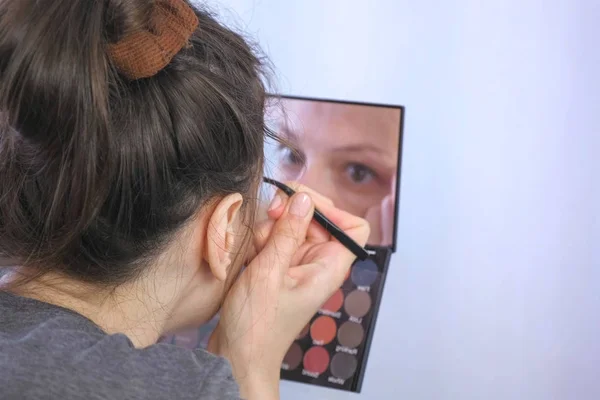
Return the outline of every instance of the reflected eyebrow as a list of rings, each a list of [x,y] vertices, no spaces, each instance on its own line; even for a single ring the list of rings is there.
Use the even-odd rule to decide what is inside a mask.
[[[337,147],[330,150],[333,152],[375,152],[379,154],[385,153],[384,150],[379,147],[369,144],[362,144],[360,145],[350,145]]]
[[[395,161],[397,155],[397,151],[393,154],[389,154],[382,148],[369,143],[364,143],[362,144],[358,144],[344,145],[332,148],[329,151],[333,153],[375,153],[377,156],[382,157],[388,161]],[[299,141],[299,137],[297,133],[286,125],[282,124],[279,128],[279,133],[293,145],[296,146]]]
[[[299,138],[297,134],[284,125],[281,125],[278,129],[279,134],[281,135],[281,139],[283,139],[283,143],[280,142],[278,145],[281,148],[286,147],[301,156],[302,151],[299,147]]]
[[[296,133],[289,129],[290,128],[286,125],[288,124],[283,124],[278,127],[278,129],[279,133],[285,137],[288,140],[292,141],[297,142],[298,136]]]
[[[397,165],[397,151],[392,154],[385,151],[381,148],[371,144],[366,143],[364,144],[356,145],[352,145],[342,146],[331,149],[331,152],[335,154],[342,154],[346,153],[350,156],[355,156],[359,154],[363,154],[370,159],[375,160],[379,160],[379,162],[389,166],[393,165]]]

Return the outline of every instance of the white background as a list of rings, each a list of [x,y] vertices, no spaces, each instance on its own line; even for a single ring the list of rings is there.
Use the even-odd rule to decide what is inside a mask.
[[[600,2],[545,0],[446,1],[368,0],[231,0],[219,2],[226,18],[259,40],[275,65],[281,91],[289,94],[402,104],[407,106],[398,253],[394,256],[382,304],[362,395],[357,395],[288,382],[281,383],[283,400],[320,399],[578,399],[600,399],[600,131]]]

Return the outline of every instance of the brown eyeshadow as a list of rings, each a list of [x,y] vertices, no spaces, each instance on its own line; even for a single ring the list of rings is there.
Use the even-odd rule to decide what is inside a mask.
[[[297,368],[302,360],[303,354],[301,347],[297,343],[293,343],[284,358],[282,368],[286,370],[293,370]]]
[[[358,290],[355,290],[347,296],[345,303],[345,309],[348,314],[353,317],[360,318],[364,316],[369,312],[371,305],[371,299],[370,295],[366,292]]]
[[[322,310],[326,310],[331,312],[335,312],[339,311],[342,306],[344,301],[344,297],[342,292],[339,288],[327,301],[321,308]]]

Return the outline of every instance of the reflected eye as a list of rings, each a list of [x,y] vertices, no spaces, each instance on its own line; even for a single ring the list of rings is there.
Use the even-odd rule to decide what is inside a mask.
[[[279,149],[280,153],[280,159],[282,163],[289,165],[304,165],[304,159],[303,155],[298,152],[293,150],[288,147],[282,147]]]
[[[349,178],[353,183],[364,184],[371,182],[372,180],[376,178],[376,173],[371,169],[361,164],[349,164],[346,168],[346,172]]]

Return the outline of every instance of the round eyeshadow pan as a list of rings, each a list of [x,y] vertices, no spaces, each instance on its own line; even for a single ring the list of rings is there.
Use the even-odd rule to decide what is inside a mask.
[[[330,357],[327,351],[322,347],[313,347],[307,351],[303,359],[304,369],[310,372],[320,374],[326,371],[329,365]]]
[[[357,262],[352,269],[351,276],[352,281],[355,285],[360,286],[370,286],[376,281],[379,274],[377,266],[373,260],[368,259],[366,260]]]
[[[339,311],[342,306],[344,301],[344,297],[342,292],[339,288],[327,301],[321,308],[321,309],[326,310],[331,312],[335,312]]]
[[[317,343],[322,344],[328,344],[334,339],[336,335],[337,327],[336,323],[334,319],[328,316],[320,316],[315,320],[311,326],[310,331],[312,339]]]
[[[359,346],[362,342],[364,338],[364,330],[361,324],[355,323],[356,322],[347,321],[339,328],[338,335],[338,340],[341,345],[350,348],[355,348]]]
[[[309,332],[310,324],[307,324],[302,330],[296,338],[298,340],[304,338],[308,333]]]
[[[344,353],[337,353],[333,358],[331,364],[331,373],[336,377],[345,380],[353,376],[356,371],[358,363],[355,356]]]
[[[358,290],[354,290],[346,298],[344,307],[347,313],[351,316],[355,317],[360,318],[364,316],[369,312],[371,305],[371,300],[370,295],[366,292]]]
[[[288,351],[285,356],[283,362],[287,366],[286,370],[295,370],[299,365],[302,360],[303,353],[301,348],[297,343],[293,343]]]

